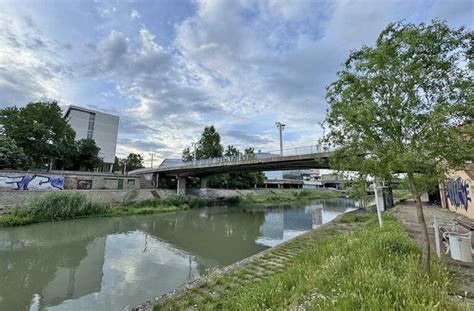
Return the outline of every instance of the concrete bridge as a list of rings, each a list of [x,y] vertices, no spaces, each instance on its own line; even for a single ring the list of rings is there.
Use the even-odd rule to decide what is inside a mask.
[[[201,188],[207,188],[207,177],[211,175],[220,173],[239,172],[265,171],[278,170],[288,170],[318,168],[329,169],[329,159],[333,153],[332,149],[318,145],[284,149],[282,154],[277,154],[270,152],[261,152],[253,154],[241,154],[234,156],[206,159],[195,160],[186,162],[170,163],[165,163],[155,168],[147,168],[130,171],[129,174],[143,176],[154,185],[158,185],[158,178],[165,176],[171,176],[177,178],[177,194],[184,194],[186,186],[186,176],[199,177],[201,180]]]

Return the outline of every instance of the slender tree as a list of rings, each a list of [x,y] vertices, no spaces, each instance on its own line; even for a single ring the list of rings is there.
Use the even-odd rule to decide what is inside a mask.
[[[452,29],[443,22],[436,20],[427,25],[422,23],[418,25],[401,23],[390,24],[379,36],[374,47],[365,47],[351,53],[343,68],[338,74],[338,79],[328,87],[327,96],[329,107],[326,123],[330,130],[329,139],[339,147],[332,164],[340,170],[359,170],[362,176],[368,174],[383,179],[394,173],[406,172],[412,195],[416,202],[417,218],[421,228],[423,242],[421,264],[425,270],[429,270],[430,250],[427,229],[420,197],[422,192],[443,180],[448,169],[472,158],[472,139],[463,139],[459,133],[459,126],[473,119],[473,77],[472,73],[473,33],[461,28]]]

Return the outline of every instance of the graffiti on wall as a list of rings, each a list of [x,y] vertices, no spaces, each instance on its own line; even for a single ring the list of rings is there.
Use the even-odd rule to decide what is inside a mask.
[[[57,189],[62,190],[64,189],[64,176],[46,175],[36,175],[0,175],[0,188],[5,188],[17,190],[53,190]]]
[[[469,190],[469,184],[460,177],[459,177],[446,183],[446,189],[447,197],[450,201],[451,205],[456,208],[464,208],[467,212],[469,202],[471,201]]]

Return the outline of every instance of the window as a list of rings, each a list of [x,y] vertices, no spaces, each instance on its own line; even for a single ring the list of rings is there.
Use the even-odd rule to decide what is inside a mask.
[[[93,134],[95,122],[95,114],[91,113],[89,115],[89,119],[88,128],[87,137],[88,139],[92,139],[93,138]]]

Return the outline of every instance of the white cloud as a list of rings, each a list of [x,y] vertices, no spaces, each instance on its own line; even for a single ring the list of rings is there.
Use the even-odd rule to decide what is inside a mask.
[[[85,21],[92,15],[97,17],[98,23],[84,26],[75,36],[74,47],[77,58],[69,58],[58,52],[66,46],[52,40],[38,29],[36,17],[25,19],[3,15],[4,24],[0,26],[0,100],[9,104],[21,102],[42,96],[59,98],[68,93],[68,100],[76,102],[79,98],[91,105],[99,103],[99,94],[111,94],[102,98],[110,106],[98,107],[120,113],[122,122],[118,149],[121,154],[133,151],[146,153],[153,151],[165,156],[178,155],[184,147],[197,138],[205,125],[214,124],[223,136],[223,144],[235,144],[241,149],[251,145],[261,150],[276,149],[278,138],[274,123],[278,120],[288,124],[284,134],[286,146],[312,144],[322,134],[318,122],[322,121],[326,112],[325,87],[336,78],[336,72],[351,50],[373,44],[378,34],[388,23],[400,20],[417,23],[435,17],[445,18],[453,25],[471,22],[472,2],[468,0],[426,2],[422,1],[368,0],[300,0],[296,1],[258,0],[214,1],[196,0],[195,10],[184,19],[173,19],[178,5],[159,9],[169,16],[168,20],[156,19],[156,12],[138,3],[128,3],[110,7],[100,4],[90,12],[84,12]],[[162,29],[170,24],[176,27],[165,41]],[[97,94],[90,90],[89,85],[107,86],[97,89]],[[91,46],[81,55],[77,46]],[[120,108],[114,107],[116,98],[123,101]],[[140,24],[123,22],[140,19]],[[44,18],[54,20],[54,15]]]
[[[130,15],[130,17],[132,20],[139,19],[141,16],[137,10],[133,9]]]

